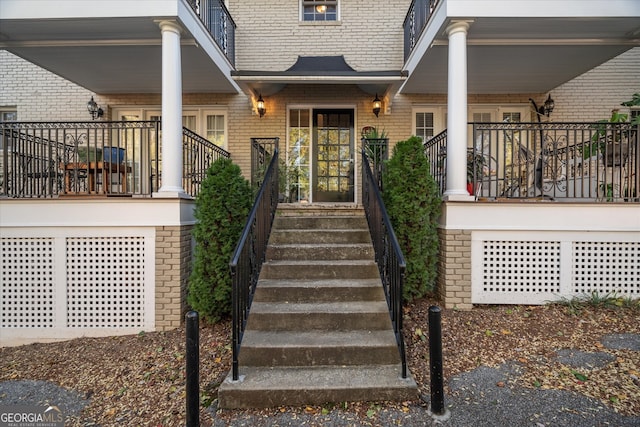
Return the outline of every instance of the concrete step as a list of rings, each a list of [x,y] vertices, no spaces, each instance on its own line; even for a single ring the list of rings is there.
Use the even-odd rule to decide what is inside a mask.
[[[391,330],[324,331],[251,331],[243,341],[240,356],[240,364],[246,366],[305,366],[398,364],[400,360],[394,334]]]
[[[316,203],[304,205],[305,204],[293,204],[279,203],[277,211],[277,216],[312,216],[316,217],[321,216],[357,216],[364,217],[364,210],[362,206],[359,206],[352,203]]]
[[[273,260],[264,263],[261,270],[260,279],[283,279],[306,280],[329,279],[362,279],[379,278],[379,273],[375,262],[368,260],[336,260],[329,263],[325,261],[315,261],[307,260],[301,261],[277,260]]]
[[[305,303],[269,302],[258,302],[252,304],[247,323],[245,338],[251,330],[294,331],[325,330],[330,331],[367,330],[374,330],[391,329],[392,327],[386,302],[382,301],[361,301],[339,302]]]
[[[349,216],[275,216],[273,227],[275,229],[313,229],[317,230],[328,229],[368,229],[366,218],[363,216],[357,216],[351,215]]]
[[[290,244],[342,244],[365,243],[371,244],[370,235],[368,229],[325,229],[321,230],[309,229],[273,229],[269,238],[269,245]]]
[[[347,279],[305,280],[259,280],[253,302],[259,302],[313,303],[318,302],[361,301],[386,301],[379,277],[374,279]]]
[[[241,381],[233,382],[230,374],[221,385],[219,391],[219,407],[224,408],[237,408],[276,407],[286,405],[320,405],[331,402],[360,401],[396,401],[411,400],[417,398],[417,387],[415,382],[410,376],[402,380],[400,365],[359,366],[282,367],[240,367]]]
[[[282,260],[286,259],[293,260],[335,260],[374,259],[374,251],[371,243],[341,243],[337,244],[325,243],[320,244],[271,244],[267,247],[266,260]]]

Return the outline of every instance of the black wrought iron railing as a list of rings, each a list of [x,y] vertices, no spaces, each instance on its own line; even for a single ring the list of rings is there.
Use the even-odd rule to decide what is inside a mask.
[[[383,186],[382,181],[382,176],[385,164],[389,157],[389,138],[362,138],[362,145],[372,166],[374,175],[379,188],[382,190]]]
[[[403,254],[397,240],[378,187],[376,178],[372,170],[372,166],[364,149],[362,149],[362,164],[362,200],[374,248],[375,258],[382,282],[401,360],[402,368],[402,378],[407,378],[407,370],[406,355],[403,336],[403,315],[402,311],[403,293],[403,287],[406,265]]]
[[[252,301],[254,295],[265,253],[278,202],[278,149],[276,148],[272,155],[264,178],[249,216],[230,263],[232,282],[232,370],[233,380],[238,380],[239,376],[238,356]]]
[[[236,25],[223,0],[187,0],[188,3],[198,16],[201,21],[210,33],[217,44],[231,64],[235,67],[235,33]]]
[[[279,148],[279,137],[265,137],[263,138],[251,138],[251,183],[254,188],[259,188],[265,176],[266,171],[274,152]]]
[[[183,187],[186,193],[195,197],[200,192],[201,184],[206,176],[206,172],[213,162],[221,158],[230,158],[230,153],[187,128],[183,128]]]
[[[473,142],[467,152],[467,179],[469,192],[479,198],[498,199],[542,198],[552,200],[610,202],[640,202],[640,126],[624,123],[501,123],[469,123],[469,133]],[[446,131],[425,143],[425,152],[431,163],[431,171],[443,191],[446,180]]]
[[[440,0],[413,0],[410,6],[403,25],[404,27],[404,59],[406,61],[419,39],[423,30],[427,24]]]
[[[430,170],[439,188],[440,194],[444,193],[446,186],[446,163],[447,135],[447,130],[444,131],[425,142],[423,145],[426,157],[430,162]]]
[[[69,195],[149,196],[161,188],[161,146],[159,121],[93,121],[89,122],[0,122],[0,197],[21,198],[48,198]],[[229,157],[229,153],[189,130],[183,128],[183,184],[186,192],[193,197],[197,196],[202,181],[210,164],[219,157]]]

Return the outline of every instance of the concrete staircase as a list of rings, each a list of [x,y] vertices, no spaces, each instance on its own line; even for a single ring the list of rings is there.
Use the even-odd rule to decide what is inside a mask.
[[[230,374],[219,389],[219,408],[247,408],[303,405],[350,401],[409,400],[417,398],[417,386],[411,377],[402,380],[400,360],[378,271],[374,261],[373,249],[363,211],[349,206],[280,207],[275,221],[243,340],[239,358],[241,380],[232,382]]]

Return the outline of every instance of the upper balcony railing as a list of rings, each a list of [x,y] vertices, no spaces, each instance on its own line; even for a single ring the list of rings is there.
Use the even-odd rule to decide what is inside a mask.
[[[202,22],[213,37],[215,41],[228,59],[232,66],[235,66],[235,33],[236,25],[223,0],[186,0],[199,17]]]
[[[127,121],[121,122],[94,121],[84,122],[0,122],[0,197],[21,198],[52,198],[62,196],[149,196],[161,188],[161,172],[162,168],[160,126],[160,121]],[[186,193],[195,197],[211,163],[221,157],[228,157],[230,153],[184,127],[182,144],[183,152],[183,187]]]
[[[442,0],[413,0],[410,6],[403,25],[404,27],[404,60],[406,61],[411,52],[415,46],[421,35],[424,28],[428,22],[437,5]]]
[[[467,152],[467,190],[479,199],[491,200],[502,199],[539,199],[565,201],[621,202],[640,202],[640,126],[624,123],[469,123],[471,142]],[[444,193],[446,182],[447,135],[446,131],[425,142],[425,153],[430,160],[431,172]]]

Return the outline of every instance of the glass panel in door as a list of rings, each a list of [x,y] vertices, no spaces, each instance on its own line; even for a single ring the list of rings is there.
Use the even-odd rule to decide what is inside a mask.
[[[354,163],[353,158],[354,136],[354,115],[353,110],[339,109],[322,109],[313,111],[313,140],[315,159],[313,166],[313,202],[354,202]]]

